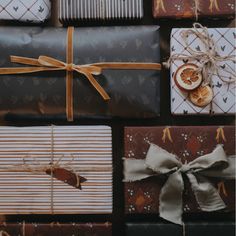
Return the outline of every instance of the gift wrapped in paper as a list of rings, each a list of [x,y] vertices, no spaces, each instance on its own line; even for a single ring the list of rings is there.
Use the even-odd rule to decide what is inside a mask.
[[[133,19],[141,19],[143,16],[143,0],[115,0],[117,1],[111,0],[85,0],[87,1],[79,0],[59,0],[59,18],[61,22],[66,23],[81,20],[102,20],[104,21],[118,19],[116,20]]]
[[[171,85],[171,110],[172,114],[177,115],[233,115],[235,112],[235,84],[236,78],[235,74],[236,52],[234,44],[235,40],[235,28],[209,28],[203,27],[199,24],[195,24],[193,29],[173,28],[171,35],[171,54],[168,63],[170,67]],[[203,81],[201,86],[188,92],[185,88],[189,84],[194,84],[194,76],[188,78],[188,71],[190,67],[197,67],[201,74]],[[183,81],[181,86],[176,81],[176,77]],[[182,73],[177,74],[182,69]]]
[[[65,224],[65,223],[62,224],[57,222],[57,223],[53,222],[49,224],[29,223],[24,222],[16,223],[7,223],[3,222],[5,223],[0,224],[0,233],[5,236],[6,235],[15,236],[13,235],[22,236],[42,236],[40,235],[47,236],[61,236],[59,235],[67,236],[71,235],[90,236],[112,236],[112,227],[111,223],[69,223]]]
[[[235,224],[232,222],[222,222],[210,223],[206,223],[200,222],[202,223],[186,223],[185,225],[185,229],[182,228],[182,227],[171,224],[155,223],[128,223],[126,227],[127,234],[125,235],[130,236],[144,236],[148,234],[150,236],[157,236],[155,235],[162,236],[184,236],[182,235],[191,236],[200,236],[198,235],[206,236],[213,235],[218,236],[225,235],[230,236],[234,236],[235,228]]]
[[[234,179],[235,171],[234,167],[235,155],[235,140],[234,136],[235,130],[234,126],[218,127],[212,126],[202,127],[198,126],[194,127],[186,127],[130,127],[125,128],[125,156],[124,160],[125,202],[125,209],[127,214],[154,214],[159,213],[161,217],[171,222],[178,224],[182,223],[181,217],[183,212],[187,213],[221,211],[223,217],[228,212],[233,212],[235,207],[235,196]]]
[[[235,0],[223,0],[225,1],[217,0],[153,0],[153,16],[156,18],[175,18],[179,19],[184,18],[201,18],[205,17],[214,18],[234,18],[235,12]]]
[[[45,126],[41,127],[0,127],[0,214],[6,215],[23,214],[108,214],[112,212],[112,154],[111,131],[110,127],[102,126]]]
[[[66,114],[69,121],[78,118],[110,118],[114,117],[125,118],[151,118],[159,115],[160,89],[159,38],[159,26],[119,27],[67,28],[27,28],[1,27],[0,32],[0,48],[2,52],[0,56],[0,116],[13,115],[14,119],[24,115],[28,117],[46,118],[50,116],[57,118],[65,118]]]
[[[11,1],[13,0],[1,0],[0,3],[0,20],[5,20],[20,21],[34,23],[38,23],[43,22],[49,18],[51,14],[51,4],[50,0],[29,0],[25,1],[17,0]]]

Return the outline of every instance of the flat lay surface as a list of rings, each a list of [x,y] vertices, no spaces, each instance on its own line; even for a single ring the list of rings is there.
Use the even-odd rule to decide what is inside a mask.
[[[58,222],[66,224],[73,222],[78,222],[82,223],[95,222],[101,223],[108,222],[112,222],[112,236],[119,236],[124,235],[127,229],[127,236],[142,236],[148,234],[144,225],[149,224],[154,234],[156,233],[155,223],[162,224],[166,227],[165,221],[158,217],[158,214],[156,202],[143,195],[142,187],[136,187],[137,192],[133,198],[129,195],[127,184],[123,182],[123,161],[122,157],[132,154],[130,138],[133,133],[137,133],[138,141],[137,147],[141,148],[136,150],[140,158],[144,158],[143,154],[148,148],[147,142],[143,139],[147,136],[151,139],[146,141],[153,141],[162,142],[162,131],[168,126],[200,126],[197,128],[188,128],[178,129],[172,138],[172,142],[165,142],[167,151],[172,151],[175,144],[175,151],[184,159],[183,153],[178,149],[180,144],[195,153],[195,157],[200,155],[199,151],[212,151],[217,143],[216,137],[217,129],[226,126],[234,125],[235,120],[234,115],[234,100],[232,93],[225,87],[223,96],[220,93],[216,99],[219,101],[220,106],[215,106],[215,114],[209,114],[209,109],[193,108],[192,104],[187,107],[183,104],[190,102],[185,100],[184,95],[177,92],[178,88],[171,93],[171,81],[172,76],[169,70],[163,66],[161,72],[150,72],[144,71],[140,73],[136,71],[129,72],[131,78],[126,82],[126,76],[120,72],[118,77],[123,76],[124,85],[120,80],[114,81],[115,87],[108,84],[103,84],[110,95],[112,92],[117,93],[116,89],[123,92],[124,97],[115,96],[115,105],[117,109],[113,110],[108,106],[103,106],[102,98],[97,94],[96,90],[89,86],[88,91],[79,89],[85,81],[76,81],[74,90],[80,99],[74,99],[75,104],[75,122],[66,122],[65,103],[65,96],[59,97],[57,95],[58,90],[63,95],[65,95],[65,89],[61,80],[56,86],[48,84],[46,89],[38,83],[37,77],[34,82],[35,98],[30,96],[30,89],[26,86],[24,90],[19,90],[19,94],[23,93],[25,107],[21,109],[22,100],[17,106],[17,97],[8,98],[14,84],[9,75],[2,76],[6,79],[0,81],[0,106],[5,108],[1,109],[0,120],[0,126],[27,126],[76,125],[101,125],[110,126],[112,130],[113,182],[112,190],[113,200],[110,202],[110,190],[106,190],[109,192],[109,199],[106,203],[109,209],[107,212],[105,208],[98,214],[89,213],[85,215],[71,214],[47,214],[42,215],[36,214],[8,214],[3,219],[10,223],[21,222],[43,224],[48,224],[48,222]],[[106,50],[104,44],[109,45],[107,34],[114,30],[116,32],[114,41],[118,44],[123,36],[127,31],[128,43],[130,46],[120,51],[115,51],[117,61],[122,61],[123,56],[129,56],[131,60],[139,60],[150,57],[156,62],[164,62],[168,60],[172,47],[170,39],[173,28],[192,28],[195,19],[153,19],[152,0],[144,0],[144,7],[143,18],[129,21],[127,20],[117,19],[109,21],[98,20],[82,21],[73,21],[75,27],[79,27],[78,33],[74,43],[76,48],[83,48],[83,44],[87,44],[86,50],[82,51],[78,50],[75,60],[78,62],[86,62],[86,57],[92,55],[96,60],[101,55],[109,59],[115,59],[112,55],[113,49]],[[226,227],[225,234],[231,236],[232,226],[230,222],[234,221],[234,214],[229,212],[225,214],[221,212],[208,213],[196,212],[193,214],[188,210],[183,215],[184,222],[193,222],[196,224],[204,222],[215,224],[222,222],[222,228]],[[10,43],[13,41],[19,45],[15,49],[14,53],[22,52],[26,49],[20,46],[20,39],[23,34],[20,26],[31,27],[36,27],[28,22],[27,23],[11,22],[0,22],[0,48],[3,47],[1,43],[2,41]],[[64,60],[65,52],[66,28],[57,30],[55,29],[48,33],[49,37],[55,31],[63,33],[59,35],[50,41],[53,42],[48,50],[48,45],[41,49],[45,54],[48,52],[60,55]],[[210,18],[199,17],[199,22],[204,26],[211,28],[231,28],[235,26],[234,20],[223,18],[217,20]],[[54,0],[52,3],[52,16],[44,25],[48,27],[63,27],[59,20],[59,1]],[[155,33],[151,30],[154,35],[150,37],[150,32],[144,26],[144,31],[134,32],[132,37],[128,37],[129,31],[116,30],[115,26],[131,26],[147,25],[152,25],[149,29],[155,29]],[[80,36],[80,32],[86,31],[85,27],[97,27],[100,35],[98,46],[93,37],[86,36]],[[225,134],[227,142],[221,139],[220,143],[224,142],[231,155],[234,149],[234,140],[231,138],[232,130],[226,129]],[[3,52],[0,56],[0,67],[7,66],[11,66],[11,63],[6,59],[11,53],[2,48]],[[151,40],[147,44],[143,46],[143,51],[139,52],[135,46],[139,48],[139,34],[141,39],[146,38],[141,33],[145,31]],[[161,126],[160,136],[153,136],[151,130],[146,136],[145,129],[140,126],[152,129],[147,127]],[[148,77],[153,83],[143,87],[143,91],[139,91],[135,83],[142,83],[143,79]],[[235,203],[230,200],[231,184],[225,183],[228,193],[226,197],[222,191],[222,197],[232,205]],[[155,90],[161,101],[147,101],[145,97],[145,93],[149,93],[155,97]],[[13,29],[15,40],[9,41],[6,35],[10,35],[9,27],[19,27],[14,31]],[[227,51],[227,47],[236,47],[232,41],[228,42],[228,37],[222,41],[226,40],[226,44],[219,44]],[[178,138],[182,133],[193,136],[189,143],[185,143],[184,137]],[[160,44],[157,48],[152,41],[153,36],[158,37],[158,33],[160,38]],[[38,57],[40,52],[29,48],[27,50],[33,55],[26,56]],[[152,180],[148,180],[147,189],[149,186],[154,195],[157,190],[152,188],[153,183]],[[80,109],[86,115],[77,120],[76,113]],[[94,117],[91,113],[90,108],[96,109],[100,116]],[[186,228],[186,236],[193,235],[191,226]],[[132,205],[136,203],[140,206],[134,210],[133,214],[125,214],[133,210]],[[22,75],[20,75],[17,84],[30,83],[22,79]],[[195,113],[200,111],[205,114],[186,115],[186,109],[191,113]],[[221,81],[215,79],[216,91],[221,85]],[[18,224],[12,232],[18,232],[23,229]],[[210,235],[216,231],[213,225],[206,236]],[[111,28],[103,34],[101,30],[101,26]],[[40,106],[35,102],[38,98],[46,104]],[[199,143],[199,134],[208,141]],[[229,5],[223,9],[223,14],[231,10]],[[171,236],[175,232],[175,228],[168,228]],[[147,200],[151,200],[146,204],[151,206],[149,214],[146,214],[149,208],[145,205]],[[84,235],[105,235],[107,234],[90,234],[85,230]],[[90,101],[91,107],[86,107],[86,98]],[[107,235],[111,235],[111,226],[109,225]],[[138,186],[140,183],[128,183],[132,186]],[[134,109],[129,108],[129,104],[135,104]],[[62,79],[65,77],[65,73],[59,73]],[[9,113],[9,105],[15,112]],[[113,213],[109,214],[112,203]],[[198,234],[202,234],[201,227],[196,227],[200,230]],[[64,27],[70,25],[67,20]],[[41,92],[40,93],[37,86],[41,86]],[[158,80],[154,79],[154,75],[158,76]],[[194,201],[192,208],[196,210]],[[87,43],[90,39],[94,44]],[[107,71],[108,75],[115,72]],[[50,82],[54,83],[53,75]],[[131,94],[135,94],[135,99],[132,98]],[[38,229],[39,235],[44,235]],[[136,118],[132,114],[139,114]],[[39,114],[44,114],[48,114],[40,117]],[[219,37],[221,31],[216,33]],[[96,232],[100,232],[99,226],[95,226],[99,228]],[[233,85],[230,85],[232,90],[234,90]],[[57,103],[61,106],[58,110]],[[134,80],[138,76],[138,82]],[[115,116],[111,120],[111,114]],[[208,126],[207,130],[202,126]],[[209,141],[209,145],[203,146]],[[205,224],[202,228],[205,232]],[[58,113],[60,116],[53,116]],[[140,226],[143,232],[139,231]],[[234,37],[231,32],[230,37]],[[41,78],[43,78],[43,74],[40,74]],[[131,127],[136,127],[133,131]],[[101,232],[103,232],[104,227],[102,227]],[[34,228],[31,232],[36,232]],[[43,34],[42,41],[45,39]],[[137,38],[134,37],[137,32]],[[0,197],[0,206],[1,204],[1,195]],[[231,54],[233,50],[229,50]],[[139,224],[143,222],[143,226]],[[26,75],[30,77],[33,75]],[[153,43],[152,47],[149,46]],[[195,47],[199,46],[194,44]],[[141,131],[135,132],[140,129]]]

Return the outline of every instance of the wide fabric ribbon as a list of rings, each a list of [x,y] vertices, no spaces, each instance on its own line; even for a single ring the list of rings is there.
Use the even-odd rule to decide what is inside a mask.
[[[227,157],[222,146],[223,145],[218,145],[211,153],[201,156],[189,163],[183,164],[179,161],[177,156],[169,152],[154,144],[150,144],[150,147],[146,156],[146,159],[134,159],[124,158],[124,182],[134,182],[146,179],[155,176],[167,175],[168,178],[161,190],[159,198],[159,213],[161,217],[176,224],[182,224],[183,205],[182,196],[184,189],[184,183],[182,175],[186,175],[190,183],[197,202],[201,210],[210,212],[226,208],[226,206],[215,187],[208,181],[207,176],[215,177],[223,179],[235,179],[235,156]]]
[[[115,62],[109,62],[78,65],[73,64],[73,41],[74,27],[68,27],[67,36],[67,53],[66,62],[63,62],[54,58],[42,55],[37,59],[25,57],[14,56],[10,56],[11,62],[25,65],[29,65],[30,67],[1,68],[0,69],[0,75],[21,74],[26,74],[39,72],[60,71],[66,71],[66,112],[68,121],[73,121],[73,78],[74,80],[73,72],[76,72],[85,76],[91,84],[97,91],[101,95],[104,100],[108,100],[111,98],[109,96],[99,83],[97,81],[94,76],[102,74],[103,69],[116,70],[161,70],[161,64],[157,63],[149,63]]]
[[[163,63],[168,69],[175,60],[188,60],[192,62],[198,62],[196,61],[202,62],[198,64],[199,70],[197,71],[203,75],[204,84],[211,84],[213,75],[215,74],[225,83],[234,83],[236,80],[235,72],[233,72],[222,67],[220,63],[223,62],[231,61],[236,64],[236,60],[234,55],[224,56],[219,55],[217,51],[217,44],[211,36],[209,32],[207,27],[203,27],[200,23],[194,23],[192,29],[181,30],[181,37],[185,46],[190,53],[190,56],[184,53],[180,53],[172,54],[167,62]],[[194,48],[192,48],[188,39],[191,35],[195,36],[200,39],[200,40],[205,47],[203,51],[199,51]],[[231,79],[227,80],[220,76],[220,71],[223,70],[229,75]]]

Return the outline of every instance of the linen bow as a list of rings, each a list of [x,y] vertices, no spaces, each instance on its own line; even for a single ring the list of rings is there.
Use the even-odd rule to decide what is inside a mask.
[[[155,176],[168,175],[168,178],[161,190],[159,198],[160,203],[159,206],[159,213],[161,217],[175,224],[182,224],[183,205],[182,196],[184,188],[183,174],[187,176],[198,204],[201,210],[210,212],[226,208],[225,204],[221,198],[217,190],[208,180],[205,176],[216,177],[226,179],[234,179],[235,167],[234,163],[235,159],[234,156],[227,157],[222,146],[218,145],[211,153],[201,156],[198,158],[187,164],[182,164],[175,155],[154,144],[150,144],[150,147],[146,156],[146,159],[124,159],[124,182],[135,182]]]

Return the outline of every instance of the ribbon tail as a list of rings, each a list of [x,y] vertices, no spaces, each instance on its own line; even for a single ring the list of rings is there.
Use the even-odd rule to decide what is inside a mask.
[[[103,98],[105,100],[109,100],[110,98],[108,94],[106,92],[96,80],[90,72],[85,69],[75,69],[77,68],[73,69],[79,73],[81,73],[86,76],[86,77],[92,85],[98,92]]]
[[[145,160],[141,159],[128,159],[124,158],[124,182],[131,182],[145,179],[155,175],[153,171],[147,168],[146,167]]]
[[[183,224],[182,220],[183,208],[182,195],[184,188],[184,184],[182,176],[180,172],[174,172],[174,173],[170,175],[164,186],[162,188],[160,194],[160,199],[159,207],[160,217],[169,221],[173,223],[182,225]]]
[[[209,212],[220,210],[226,208],[226,206],[224,202],[220,196],[217,190],[206,178],[202,176],[198,176],[198,180],[192,173],[188,173],[187,175],[192,187],[192,189],[198,204],[201,209],[201,210]]]

